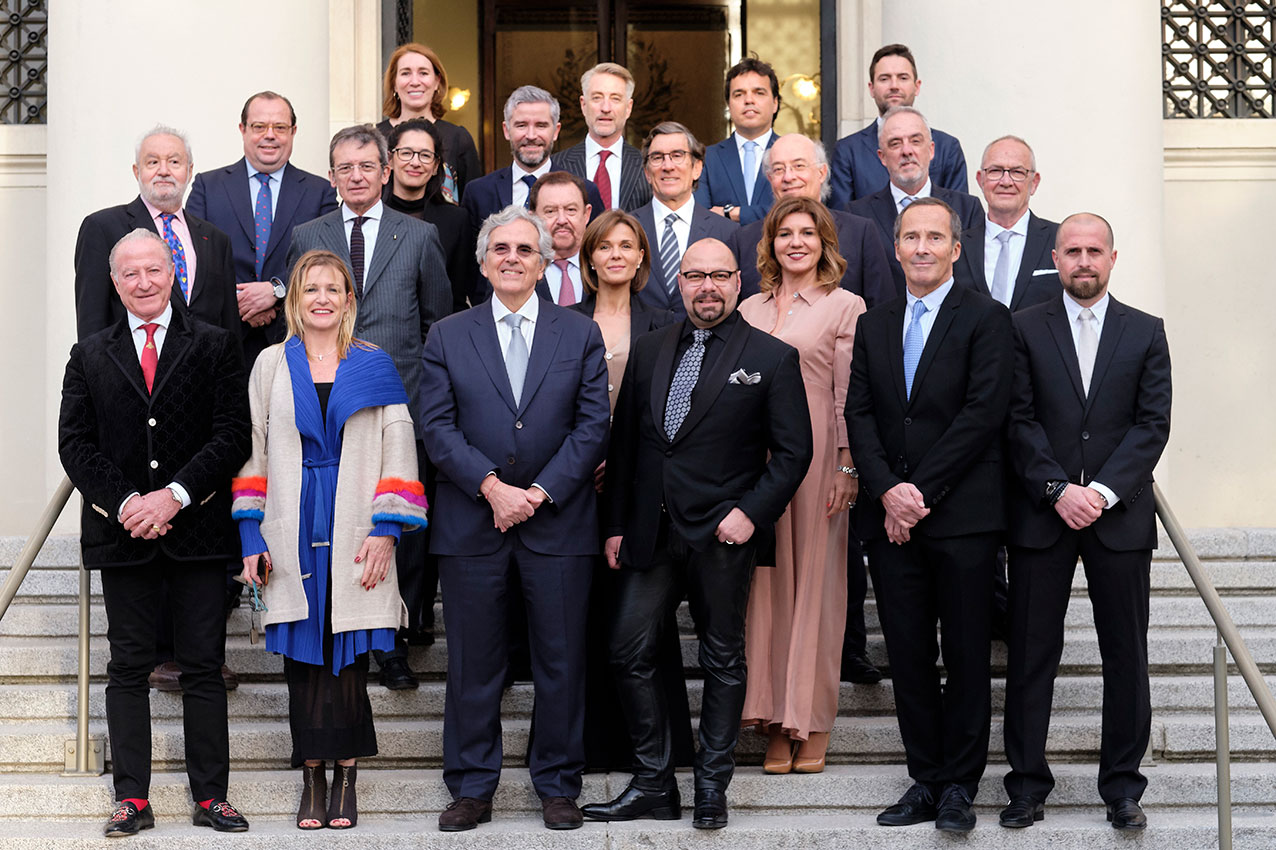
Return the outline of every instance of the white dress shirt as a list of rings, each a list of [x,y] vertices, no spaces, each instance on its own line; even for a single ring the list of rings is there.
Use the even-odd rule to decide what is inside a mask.
[[[733,138],[735,142],[743,176],[746,188],[755,184],[762,162],[762,158],[767,149],[768,144],[774,131],[769,128],[765,133],[752,140],[746,139],[740,135],[738,131],[733,133]],[[754,142],[757,146],[755,153],[753,172],[749,174],[744,173],[745,154],[744,149],[745,144],[750,141]]]
[[[271,221],[275,218],[279,196],[282,186],[282,176],[287,166],[286,162],[270,175],[269,182],[271,190]],[[262,184],[256,175],[261,172],[245,159],[247,166],[251,205],[250,209],[255,213],[259,194]]]
[[[364,213],[361,228],[364,239],[364,254],[363,287],[365,295],[372,282],[368,277],[368,273],[372,260],[380,223],[384,210],[382,201],[378,200],[369,210]],[[353,226],[353,220],[358,216],[342,202],[341,207],[347,247],[349,249]]]
[[[944,300],[952,289],[954,284],[954,278],[950,276],[947,281],[920,299],[915,296],[910,292],[906,292],[906,306],[902,328],[902,339],[906,338],[908,326],[911,322],[915,302],[921,300],[926,306],[926,311],[922,316],[919,323],[922,334],[922,343],[924,348],[938,311]]]
[[[578,304],[583,298],[583,286],[580,269],[580,255],[578,253],[570,257],[565,258],[568,264],[568,276],[572,287],[574,298],[573,304]],[[554,303],[558,304],[561,285],[561,268],[556,264],[560,258],[556,257],[545,269],[545,279]]]
[[[1006,297],[1006,307],[1013,298],[1015,284],[1026,245],[1027,227],[1030,212],[1026,211],[1010,228],[1005,228],[993,221],[985,215],[984,271],[986,284],[991,292],[997,263],[1002,247],[997,237],[1008,229],[1012,234],[1005,247],[1009,252]]]
[[[1084,307],[1078,303],[1065,291],[1063,295],[1063,303],[1067,317],[1074,347],[1079,357],[1079,327],[1078,318]],[[1103,296],[1089,308],[1095,318],[1095,331],[1097,339],[1101,341],[1106,312],[1110,302],[1109,294],[1105,292]],[[1085,485],[1098,492],[1108,501],[1105,509],[1109,509],[1118,503],[1119,499],[1113,490],[1099,482],[1092,480]],[[1083,477],[1086,471],[1082,470]]]
[[[524,183],[522,178],[529,175],[538,179],[551,171],[552,162],[550,157],[546,157],[545,161],[535,170],[530,172],[526,171],[517,161],[512,164],[510,169],[512,182],[512,204],[519,206],[526,206],[530,191],[530,187]]]
[[[677,210],[672,209],[663,204],[658,198],[652,197],[652,207],[655,229],[655,242],[650,246],[657,259],[660,254],[660,240],[665,232],[666,220],[671,213],[678,216],[673,225],[674,233],[678,243],[680,257],[684,254],[688,246],[690,235],[691,220],[694,209],[694,197],[690,198]]]
[[[917,192],[910,196],[892,182],[888,184],[896,207],[897,214],[903,211],[902,200],[907,197],[911,197],[915,199],[931,197],[931,182],[928,176],[926,184]]]
[[[611,210],[619,207],[620,190],[622,165],[623,137],[618,137],[612,146],[605,148],[596,142],[591,135],[587,135],[585,141],[585,178],[591,182],[596,173],[599,163],[601,151],[606,150],[611,153],[606,162],[606,169],[611,185],[611,197],[603,199]]]

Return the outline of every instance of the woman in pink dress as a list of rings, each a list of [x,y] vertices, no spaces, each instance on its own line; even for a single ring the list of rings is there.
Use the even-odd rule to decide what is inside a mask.
[[[748,682],[742,722],[766,731],[769,739],[763,768],[767,773],[821,772],[837,711],[841,649],[846,618],[848,510],[859,492],[848,442],[844,412],[856,320],[867,309],[861,297],[838,287],[847,262],[838,254],[835,224],[823,204],[807,198],[789,197],[776,203],[766,218],[757,253],[762,292],[745,300],[738,309],[747,322],[798,348],[809,407],[815,448],[812,464],[800,488],[776,526],[776,555],[773,569],[760,565],[754,575],[746,623]]]

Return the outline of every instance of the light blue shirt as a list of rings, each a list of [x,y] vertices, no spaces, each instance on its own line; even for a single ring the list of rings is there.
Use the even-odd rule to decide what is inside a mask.
[[[763,154],[767,151],[767,146],[773,134],[773,129],[768,129],[765,133],[752,140],[745,139],[737,132],[733,132],[733,138],[735,142],[743,176],[746,187],[751,186],[756,182],[758,172],[761,167]],[[750,141],[754,142],[757,146],[755,150],[755,155],[752,174],[747,174],[743,172],[745,161],[744,146]]]
[[[920,327],[922,334],[923,349],[933,326],[938,310],[954,285],[954,279],[951,275],[946,282],[919,299],[910,292],[906,293],[906,307],[902,329],[901,340],[905,337],[911,320],[915,302],[920,300],[926,305],[926,311],[920,319]]]
[[[287,166],[286,162],[270,175],[269,181],[271,189],[271,215],[272,223],[276,215],[278,201],[282,183],[282,176]],[[251,205],[250,209],[255,212],[259,193],[263,184],[256,176],[260,172],[249,162],[245,160],[247,166]]]

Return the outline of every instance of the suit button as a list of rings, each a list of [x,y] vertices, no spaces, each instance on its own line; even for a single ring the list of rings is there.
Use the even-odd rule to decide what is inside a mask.
[[[671,457],[674,455],[673,454],[672,450],[666,450],[665,455],[667,457]]]
[[[514,456],[511,456],[507,457],[507,462],[509,465],[513,465],[517,462]]]
[[[1083,431],[1081,435],[1082,439],[1087,441],[1090,437],[1088,431]]]
[[[521,420],[515,422],[515,428],[521,430],[523,427]]]
[[[910,426],[912,424],[912,420],[910,417],[906,417],[903,421],[906,426]]]
[[[605,359],[609,361],[613,359],[613,353],[611,352],[606,352],[605,355]]]
[[[155,427],[157,423],[155,419],[153,418],[149,418],[148,421],[148,425],[151,427]]]
[[[149,464],[150,468],[154,469],[158,468],[158,461],[154,460],[151,460]]]

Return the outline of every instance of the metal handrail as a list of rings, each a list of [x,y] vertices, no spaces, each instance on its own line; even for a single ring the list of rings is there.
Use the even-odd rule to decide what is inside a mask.
[[[2,620],[18,590],[38,554],[47,540],[53,526],[64,509],[74,488],[68,477],[64,476],[40,518],[39,523],[29,538],[14,564],[0,592],[0,620]]]

